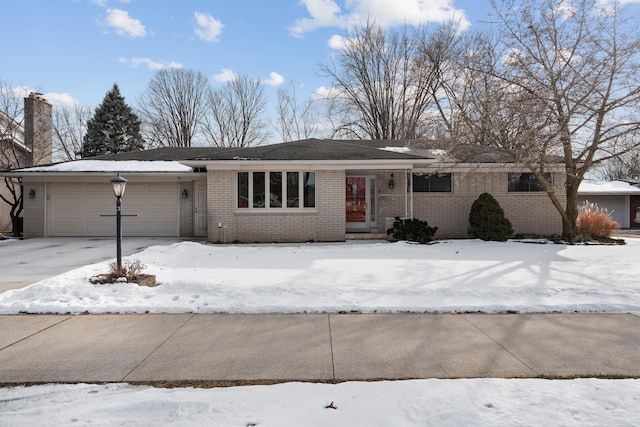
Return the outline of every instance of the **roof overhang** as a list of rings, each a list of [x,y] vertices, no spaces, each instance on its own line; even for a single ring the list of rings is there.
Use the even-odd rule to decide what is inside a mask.
[[[243,159],[241,160],[187,160],[179,162],[193,168],[207,168],[207,170],[245,170],[266,169],[298,169],[331,170],[400,169],[412,169],[416,161],[410,160],[387,159],[377,160],[298,160],[292,161]],[[427,160],[420,160],[421,164],[429,161]]]

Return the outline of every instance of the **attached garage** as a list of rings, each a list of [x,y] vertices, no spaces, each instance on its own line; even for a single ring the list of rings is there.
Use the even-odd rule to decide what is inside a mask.
[[[115,215],[115,199],[109,181],[102,183],[84,183],[50,182],[47,186],[47,235],[52,237],[97,236],[115,236],[115,217],[106,215]],[[137,215],[135,216],[124,216],[122,220],[124,236],[161,236],[172,237],[179,236],[180,214],[179,209],[180,197],[177,183],[151,183],[129,182],[122,200],[122,215]]]

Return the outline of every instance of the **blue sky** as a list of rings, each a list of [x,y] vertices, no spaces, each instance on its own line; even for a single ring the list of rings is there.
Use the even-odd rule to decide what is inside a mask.
[[[396,25],[406,20],[411,24],[442,20],[452,15],[468,26],[486,17],[488,0],[190,0],[170,1],[136,0],[14,0],[3,2],[2,13],[5,18],[0,29],[4,41],[0,79],[14,87],[24,87],[44,93],[53,105],[69,104],[75,101],[86,106],[96,107],[115,81],[130,105],[134,105],[159,67],[179,66],[203,72],[211,78],[213,84],[218,84],[232,73],[250,74],[265,81],[267,95],[274,100],[278,85],[294,82],[304,86],[300,93],[305,97],[329,82],[317,75],[317,65],[328,60],[336,51],[328,45],[333,36],[343,34],[347,23],[366,19],[367,15],[386,25]]]
[[[327,62],[336,51],[331,45],[350,23],[365,21],[368,17],[383,25],[418,24],[445,21],[452,17],[470,29],[488,18],[489,0],[188,0],[172,1],[136,0],[6,0],[2,6],[3,23],[0,27],[3,43],[0,79],[14,87],[24,87],[41,92],[55,105],[69,105],[75,101],[85,106],[96,107],[115,82],[132,107],[157,70],[163,67],[182,67],[206,73],[214,84],[219,84],[234,73],[250,74],[264,80],[271,103],[269,113],[274,115],[276,87],[293,82],[304,87],[299,93],[305,98],[329,81],[317,75],[318,64]]]

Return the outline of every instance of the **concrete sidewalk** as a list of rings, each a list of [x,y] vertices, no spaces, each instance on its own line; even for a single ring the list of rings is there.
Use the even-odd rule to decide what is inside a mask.
[[[640,376],[640,317],[632,314],[554,314],[532,315],[444,314],[284,314],[255,315],[146,314],[142,315],[0,315],[0,383],[59,382],[119,382],[242,381],[253,382],[310,380],[326,381],[421,378],[498,377]]]

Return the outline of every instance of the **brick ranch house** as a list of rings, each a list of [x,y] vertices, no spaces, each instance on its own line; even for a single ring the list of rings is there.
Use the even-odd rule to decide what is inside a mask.
[[[22,177],[27,196],[24,201],[24,237],[67,236],[115,236],[115,220],[101,215],[113,214],[115,203],[109,180],[119,172],[128,182],[123,199],[123,214],[133,216],[123,218],[123,235],[128,236],[165,236],[204,238],[212,242],[276,242],[341,241],[352,238],[384,236],[394,217],[418,218],[438,227],[436,238],[467,238],[468,216],[472,203],[482,192],[489,192],[501,203],[517,234],[553,235],[561,233],[561,218],[531,172],[479,146],[469,157],[475,161],[448,157],[446,153],[416,142],[400,141],[343,141],[311,139],[249,148],[162,148],[9,171],[3,174]],[[558,194],[564,194],[563,164],[551,165],[547,176]]]

